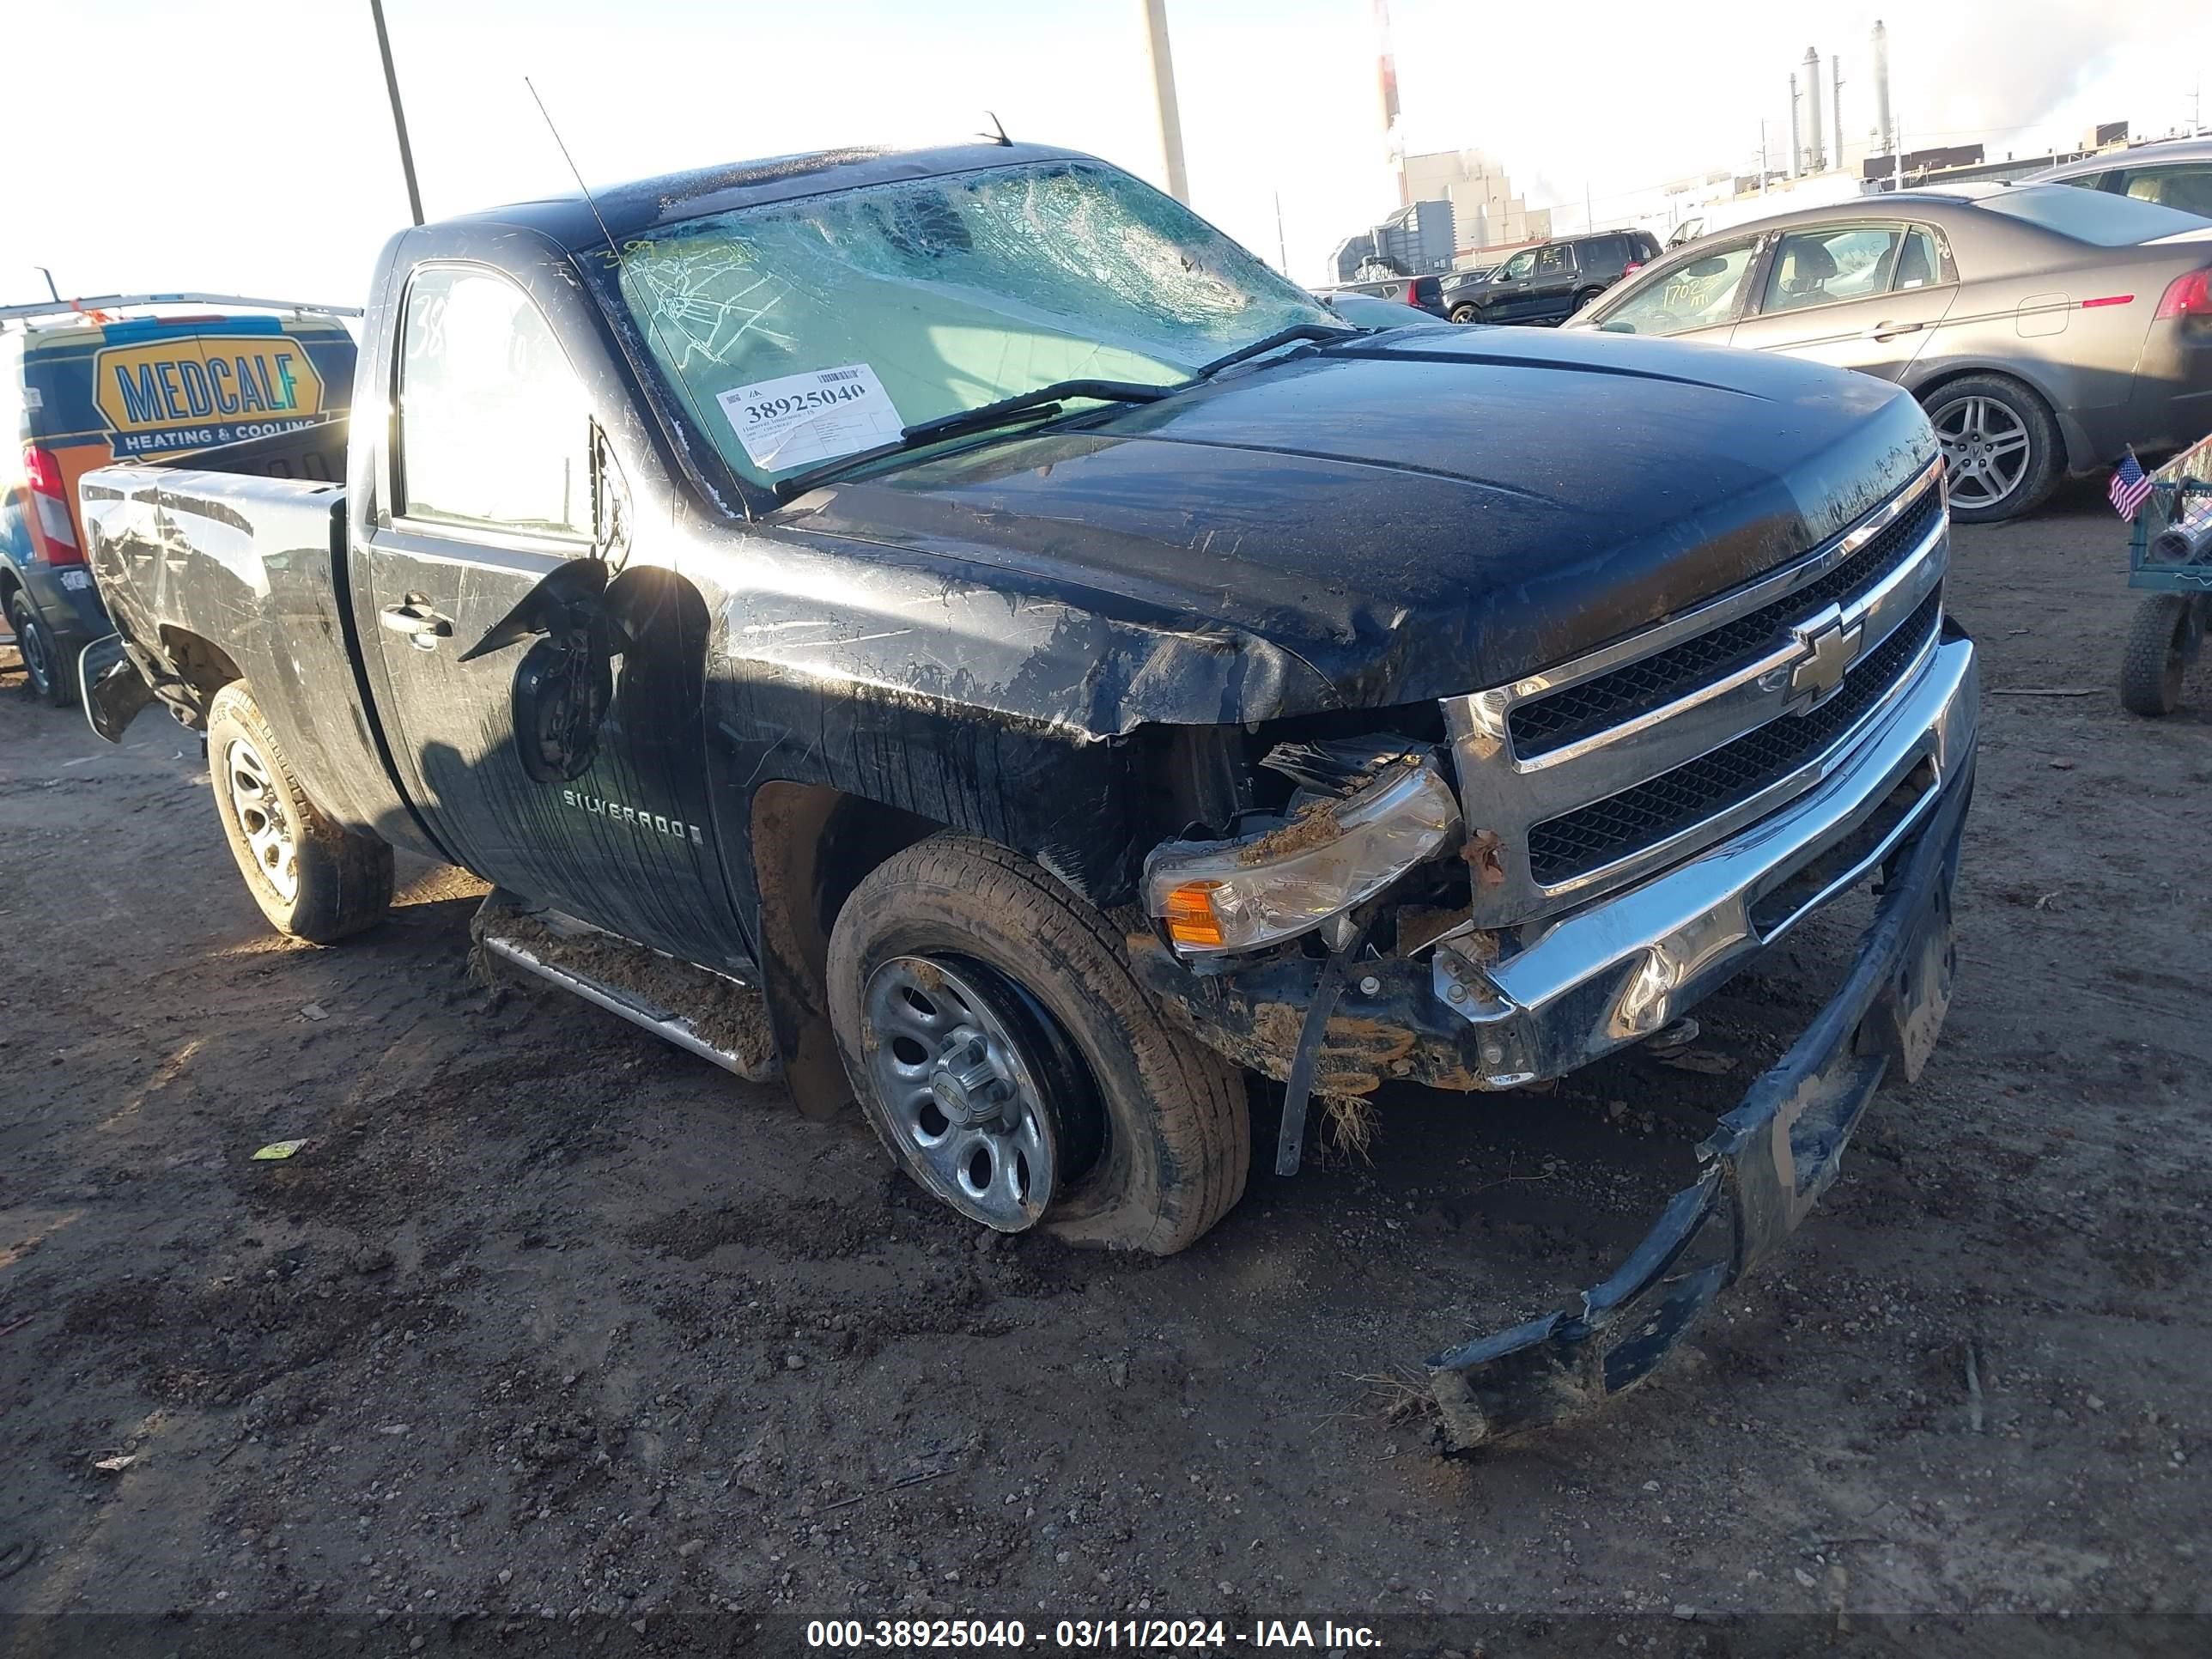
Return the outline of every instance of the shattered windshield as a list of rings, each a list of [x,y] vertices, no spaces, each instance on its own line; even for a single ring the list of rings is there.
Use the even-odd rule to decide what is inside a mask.
[[[1338,321],[1317,302],[1168,197],[1103,164],[1055,161],[879,185],[700,217],[628,241],[619,258],[619,291],[651,351],[737,474],[757,484],[897,441],[903,428],[1076,378],[1166,386],[1185,380],[1196,368],[1293,324]]]

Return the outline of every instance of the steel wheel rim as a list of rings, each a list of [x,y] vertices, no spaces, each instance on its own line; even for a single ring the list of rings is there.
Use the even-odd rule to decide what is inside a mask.
[[[1050,1103],[1040,1085],[1042,1066],[975,973],[925,957],[902,956],[886,961],[872,972],[863,989],[865,1060],[885,1129],[926,1188],[964,1215],[1000,1231],[1019,1231],[1035,1224],[1051,1200],[1059,1176],[1059,1134]]]
[[[246,840],[256,873],[285,902],[295,901],[298,890],[296,831],[287,799],[275,784],[270,769],[250,740],[238,737],[228,743],[223,757],[223,775],[234,814]]]
[[[2027,425],[2019,415],[1996,398],[1972,395],[1941,409],[1933,422],[1945,461],[1950,501],[1955,506],[1978,508],[1996,505],[2018,489],[2028,472],[2032,445]]]
[[[18,651],[32,685],[41,695],[50,694],[53,685],[53,668],[48,655],[42,629],[27,607],[19,606],[13,620]]]

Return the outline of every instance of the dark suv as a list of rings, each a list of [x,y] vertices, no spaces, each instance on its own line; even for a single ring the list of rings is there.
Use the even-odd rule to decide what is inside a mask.
[[[1620,278],[1659,256],[1662,248],[1654,236],[1639,229],[1595,233],[1519,249],[1491,271],[1454,273],[1443,279],[1442,295],[1446,313],[1456,323],[1555,324],[1565,321]]]

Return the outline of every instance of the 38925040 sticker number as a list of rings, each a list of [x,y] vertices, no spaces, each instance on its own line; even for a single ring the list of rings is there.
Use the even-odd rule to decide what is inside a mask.
[[[904,423],[874,370],[866,364],[822,368],[738,386],[717,393],[717,400],[753,465],[764,471],[781,472],[896,442]]]
[[[838,386],[811,389],[802,392],[744,405],[744,416],[749,423],[767,421],[811,410],[826,409],[866,396],[864,387],[850,383]]]

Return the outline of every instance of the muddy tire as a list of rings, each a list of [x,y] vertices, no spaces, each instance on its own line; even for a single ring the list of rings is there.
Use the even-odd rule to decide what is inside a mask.
[[[218,691],[209,709],[207,739],[211,782],[220,821],[249,890],[270,925],[285,935],[325,945],[362,931],[384,918],[395,885],[392,848],[380,838],[351,831],[331,820],[305,793],[242,681]]]
[[[2201,602],[2192,595],[2156,594],[2142,601],[2131,623],[2120,677],[2120,700],[2124,709],[2141,716],[2159,717],[2172,714],[2179,703],[2187,672],[2200,647],[2203,626]]]
[[[34,699],[56,708],[70,708],[76,701],[76,685],[73,665],[64,663],[52,634],[39,619],[26,593],[19,589],[9,593],[5,615],[26,674],[25,692]]]
[[[1197,1241],[1243,1196],[1250,1153],[1250,1124],[1240,1076],[1232,1066],[1168,1021],[1133,976],[1117,927],[1041,868],[992,842],[948,834],[898,853],[864,878],[841,910],[829,945],[830,1008],[845,1066],[870,1121],[902,1169],[933,1195],[1000,1231],[1035,1225],[1068,1242],[1171,1255]],[[999,1192],[1001,1148],[1008,1167],[1037,1155],[1052,1166],[1048,1190]],[[987,1068],[966,1061],[1004,1051],[1013,1061],[983,1079],[982,1106],[969,1085]],[[963,1186],[962,1146],[974,1147],[976,1180]],[[1004,1096],[1004,1118],[978,1119],[993,1096]],[[961,1048],[962,1033],[981,1030],[983,1048]]]

